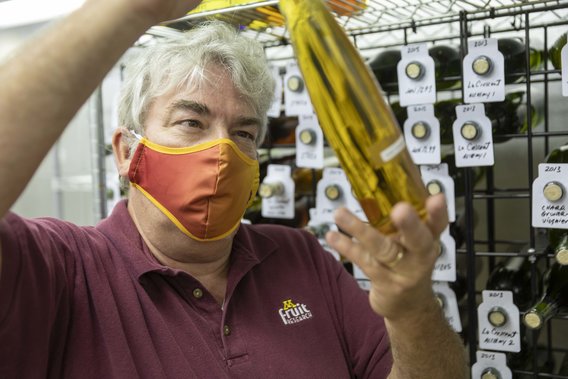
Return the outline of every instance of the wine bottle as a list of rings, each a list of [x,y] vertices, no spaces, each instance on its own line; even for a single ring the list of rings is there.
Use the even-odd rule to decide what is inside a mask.
[[[544,323],[559,313],[563,313],[568,311],[568,266],[560,265],[555,261],[545,275],[543,281],[543,293],[539,301],[534,305],[530,309],[523,317],[523,321],[530,329],[538,329],[542,327]]]
[[[280,9],[284,14],[297,60],[323,131],[329,143],[334,150],[371,225],[386,233],[395,232],[388,214],[396,202],[407,201],[416,208],[422,218],[427,214],[424,206],[427,195],[418,170],[405,147],[403,137],[392,113],[370,71],[344,32],[321,0],[280,0]]]
[[[485,103],[485,110],[486,116],[491,120],[493,139],[494,143],[501,143],[509,140],[511,137],[505,135],[512,134],[526,133],[528,129],[527,106],[524,100],[525,95],[524,91],[517,91],[506,94],[504,102]],[[436,117],[440,123],[440,130],[441,144],[445,145],[449,144],[453,144],[453,133],[452,128],[457,116],[455,110],[456,106],[461,104],[461,100],[457,99],[450,99],[435,103],[434,112]],[[531,126],[533,129],[539,125],[542,120],[542,114],[538,108],[531,104]],[[405,120],[406,116],[402,110],[397,114]]]
[[[505,61],[505,83],[513,83],[522,81],[526,72],[526,51],[527,47],[523,40],[518,38],[502,38],[498,40],[498,49],[503,54]],[[542,65],[542,52],[532,48],[529,48],[530,62],[530,69],[536,69]]]
[[[275,118],[269,118],[267,137],[263,143],[262,147],[271,147],[277,145],[294,145],[296,141],[295,131],[299,121],[297,116],[282,116]]]
[[[398,92],[398,78],[397,67],[398,63],[401,59],[401,52],[397,49],[389,49],[383,51],[370,61],[369,66],[380,85],[383,90],[390,93]]]
[[[447,45],[435,45],[429,49],[429,55],[433,58],[435,65],[435,69],[436,87],[438,90],[449,89],[458,87],[461,81],[460,77],[461,75],[461,58],[458,49],[455,47]]]
[[[562,265],[568,265],[568,230],[564,229],[548,229],[549,241],[549,246],[553,253],[557,262]]]
[[[560,70],[562,67],[561,52],[564,46],[566,45],[568,37],[568,33],[563,33],[554,43],[552,47],[550,48],[549,52],[550,60],[552,64],[555,69]]]
[[[531,307],[532,297],[532,293],[531,280],[532,274],[530,261],[526,257],[520,256],[510,258],[498,264],[490,275],[488,279],[486,287],[488,290],[505,291],[511,291],[513,294],[513,300],[521,312]]]

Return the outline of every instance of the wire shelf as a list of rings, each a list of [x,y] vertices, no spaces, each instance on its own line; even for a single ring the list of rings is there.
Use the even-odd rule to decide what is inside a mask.
[[[487,19],[489,25],[492,18],[497,29],[500,24],[499,18],[504,16],[527,13],[532,15],[531,22],[551,22],[568,20],[567,0],[548,1],[544,0],[533,1],[527,0],[327,0],[329,5],[333,9],[338,21],[350,35],[354,36],[385,31],[415,28],[427,25],[440,25],[460,21],[460,14],[467,14],[468,20]],[[288,40],[288,36],[284,23],[284,19],[278,9],[278,0],[252,1],[246,4],[241,0],[233,3],[241,3],[226,8],[200,11],[171,22],[166,25],[179,30],[191,29],[197,23],[210,19],[219,19],[238,26],[247,33],[266,45],[279,44]]]

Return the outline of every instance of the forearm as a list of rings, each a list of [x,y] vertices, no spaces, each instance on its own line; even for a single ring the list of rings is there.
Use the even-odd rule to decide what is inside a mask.
[[[389,379],[440,378],[462,379],[467,377],[467,368],[464,348],[459,337],[450,327],[445,319],[442,311],[433,299],[425,311],[402,320],[391,321],[385,320],[389,334],[394,361],[392,370]]]
[[[69,17],[25,45],[10,59],[0,66],[0,136],[0,182],[4,184],[0,190],[0,218],[4,215],[18,197],[45,156],[71,119],[122,54],[151,23],[130,14],[127,6],[120,1],[91,1]]]

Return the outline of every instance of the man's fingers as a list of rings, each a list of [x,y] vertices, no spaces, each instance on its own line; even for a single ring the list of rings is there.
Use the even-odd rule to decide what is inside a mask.
[[[426,202],[426,207],[428,215],[426,222],[431,231],[434,236],[438,236],[447,228],[449,220],[448,216],[446,199],[443,194],[440,194],[429,197]]]
[[[336,211],[335,216],[336,224],[341,230],[355,238],[366,250],[373,253],[373,258],[382,263],[387,265],[396,260],[399,253],[402,248],[391,239],[386,237],[369,225],[363,222],[346,208],[341,208]]]
[[[393,209],[391,213],[391,220],[399,232],[400,236],[400,241],[407,250],[418,253],[418,256],[424,256],[431,252],[433,242],[435,238],[431,230],[422,221],[413,207],[407,203],[398,203]]]

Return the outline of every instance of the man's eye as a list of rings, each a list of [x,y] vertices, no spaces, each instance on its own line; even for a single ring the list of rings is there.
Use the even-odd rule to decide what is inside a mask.
[[[200,122],[196,120],[184,120],[180,122],[181,125],[192,128],[201,128],[201,126],[202,126]]]
[[[240,137],[248,139],[253,141],[255,140],[255,136],[252,134],[248,132],[244,131],[238,131],[236,134]]]

